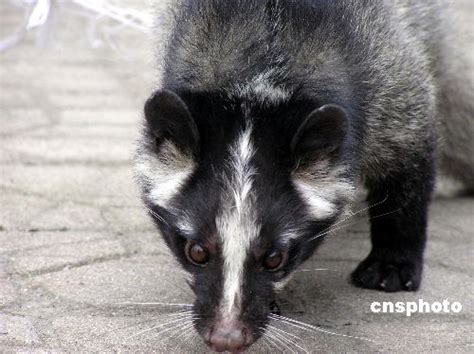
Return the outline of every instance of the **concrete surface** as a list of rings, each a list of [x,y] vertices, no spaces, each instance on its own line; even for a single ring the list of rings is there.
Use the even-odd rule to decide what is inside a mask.
[[[160,305],[125,304],[155,302],[192,303],[192,295],[185,282],[184,275],[174,263],[141,207],[132,179],[131,158],[142,106],[154,79],[149,43],[138,34],[131,34],[125,40],[132,55],[127,61],[111,49],[90,49],[83,40],[84,22],[69,20],[62,27],[56,48],[45,50],[35,47],[33,37],[0,55],[0,312],[0,352],[100,352],[104,351],[147,352],[204,352],[207,348],[191,333],[143,331],[167,323],[180,308]],[[300,338],[297,345],[310,352],[472,352],[473,296],[473,276],[472,247],[474,203],[472,199],[442,199],[433,202],[424,283],[420,292],[388,294],[354,288],[346,282],[349,273],[369,250],[368,223],[365,215],[355,218],[351,227],[329,237],[328,242],[294,279],[279,298],[284,315],[346,336],[337,336],[319,331],[313,333],[296,327],[276,325]],[[369,312],[372,301],[419,301],[459,301],[464,306],[459,314],[377,314]],[[1,2],[1,37],[14,27],[22,17]],[[280,343],[273,347],[263,344],[253,347],[254,352],[290,351]]]

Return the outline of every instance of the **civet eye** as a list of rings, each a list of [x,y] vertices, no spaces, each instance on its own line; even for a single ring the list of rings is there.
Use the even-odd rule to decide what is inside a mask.
[[[204,247],[197,243],[190,241],[188,241],[185,250],[186,256],[191,263],[198,265],[204,265],[208,260],[209,256],[208,252]]]
[[[263,266],[268,270],[271,271],[275,271],[279,269],[282,264],[284,260],[284,256],[282,252],[278,251],[273,251],[266,256],[263,262]]]

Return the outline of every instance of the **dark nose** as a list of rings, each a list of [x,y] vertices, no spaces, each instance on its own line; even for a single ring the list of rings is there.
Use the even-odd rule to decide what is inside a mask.
[[[226,323],[217,324],[206,333],[205,338],[208,345],[214,350],[218,352],[230,351],[231,352],[239,352],[244,350],[251,342],[251,335],[249,330],[242,324],[238,322],[230,322]]]

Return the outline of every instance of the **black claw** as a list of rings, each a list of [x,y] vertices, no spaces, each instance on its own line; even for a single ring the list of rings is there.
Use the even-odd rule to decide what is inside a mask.
[[[388,292],[394,292],[403,290],[408,291],[413,291],[417,290],[421,279],[421,262],[415,262],[408,264],[406,262],[400,263],[394,261],[390,262],[373,257],[365,260],[358,266],[352,274],[352,281],[356,286],[371,289],[376,289]]]

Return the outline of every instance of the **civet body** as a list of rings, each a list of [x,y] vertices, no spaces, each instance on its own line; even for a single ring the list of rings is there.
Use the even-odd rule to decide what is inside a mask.
[[[192,288],[195,293],[196,328],[209,346],[218,351],[241,351],[257,340],[267,325],[275,292],[318,247],[329,229],[348,210],[361,183],[367,187],[371,228],[372,250],[351,275],[355,286],[386,291],[417,290],[420,285],[426,236],[427,212],[435,178],[435,153],[438,139],[436,125],[440,89],[437,74],[437,56],[441,50],[437,24],[442,23],[435,2],[421,1],[267,0],[182,0],[172,7],[171,30],[164,49],[162,84],[145,105],[145,123],[136,159],[136,170],[144,201],[168,245],[182,265],[192,276]]]

